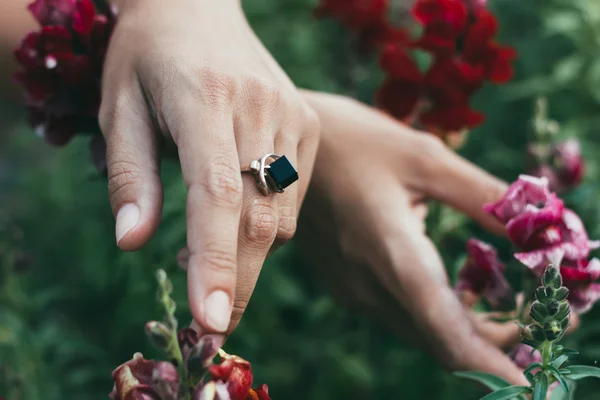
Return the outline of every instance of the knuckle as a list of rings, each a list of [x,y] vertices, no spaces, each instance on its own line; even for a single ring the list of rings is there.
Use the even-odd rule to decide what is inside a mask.
[[[241,319],[248,305],[248,301],[239,299],[236,299],[233,304],[231,317],[231,321],[234,322],[239,322]]]
[[[221,274],[235,275],[236,271],[236,255],[229,251],[223,250],[223,246],[220,246],[215,243],[206,245],[201,255],[202,260],[209,273],[213,272]]]
[[[198,74],[200,78],[200,83],[198,87],[199,96],[202,103],[216,110],[220,110],[225,109],[232,104],[237,91],[237,83],[235,78],[228,74],[211,67],[203,67],[198,70]]]
[[[447,154],[448,149],[442,140],[438,137],[431,134],[425,134],[419,133],[412,139],[416,140],[415,148],[419,150],[412,154],[417,158],[414,160],[414,165],[418,166],[420,174],[426,179],[437,176],[442,161]]]
[[[277,234],[278,225],[275,209],[263,200],[258,200],[248,207],[245,214],[244,225],[244,229],[245,237],[249,242],[258,244],[269,245],[273,242]]]
[[[220,205],[228,205],[237,207],[241,204],[243,193],[243,185],[241,175],[238,169],[223,157],[218,157],[209,163],[204,174],[202,185],[211,200]]]
[[[321,133],[321,124],[317,114],[311,107],[305,106],[305,112],[304,117],[305,135],[306,137],[317,141]]]
[[[297,217],[294,215],[284,215],[280,217],[278,226],[277,237],[278,241],[286,242],[290,240],[294,237],[297,227]]]

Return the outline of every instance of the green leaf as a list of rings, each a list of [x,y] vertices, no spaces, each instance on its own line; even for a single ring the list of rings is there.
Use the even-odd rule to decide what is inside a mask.
[[[578,79],[581,75],[584,64],[584,58],[579,54],[574,54],[563,59],[556,64],[553,73],[553,77],[556,83],[563,84],[563,85],[568,84]]]
[[[569,357],[568,356],[563,354],[556,358],[551,364],[554,368],[558,369],[567,361]]]
[[[530,391],[530,387],[524,386],[508,386],[510,387],[505,387],[497,390],[481,398],[481,400],[509,400],[515,397]]]
[[[474,372],[457,372],[453,374],[461,378],[470,379],[479,382],[493,391],[503,388],[509,387],[510,383],[503,379],[494,375],[486,373],[472,371]]]
[[[600,368],[590,366],[576,365],[574,366],[570,366],[569,369],[571,371],[569,374],[565,374],[565,377],[572,380],[578,380],[590,377],[600,378]]]
[[[567,356],[576,355],[580,353],[577,350],[560,346],[560,348],[554,350],[556,354],[565,355],[569,355]]]
[[[532,398],[532,400],[545,400],[546,398],[549,384],[547,375],[545,373],[541,373],[536,376],[536,382]]]
[[[566,381],[563,376],[559,371],[557,371],[559,370],[552,365],[548,367],[550,368],[549,369],[552,374],[557,380],[567,393],[568,391],[569,393],[569,387]]]
[[[524,370],[524,374],[531,373],[532,370],[537,368],[542,369],[543,367],[541,363],[537,362],[532,362],[534,363],[529,364],[527,368]]]

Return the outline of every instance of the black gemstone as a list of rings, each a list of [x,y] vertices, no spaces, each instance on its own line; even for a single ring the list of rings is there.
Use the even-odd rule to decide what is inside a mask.
[[[286,156],[282,156],[270,164],[269,163],[269,168],[266,169],[268,182],[278,191],[282,191],[293,183],[298,180],[298,173],[294,167],[287,158]]]

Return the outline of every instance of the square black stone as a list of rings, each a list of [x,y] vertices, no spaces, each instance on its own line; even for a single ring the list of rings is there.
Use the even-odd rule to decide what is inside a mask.
[[[281,191],[299,179],[298,174],[294,167],[287,158],[286,156],[282,156],[268,165],[270,166],[266,169],[268,182],[279,191]]]

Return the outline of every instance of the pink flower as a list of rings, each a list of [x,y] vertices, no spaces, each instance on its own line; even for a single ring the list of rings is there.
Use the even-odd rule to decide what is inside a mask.
[[[568,209],[564,209],[560,219],[557,223],[539,224],[534,227],[538,230],[531,229],[524,223],[517,224],[512,222],[518,219],[516,218],[508,223],[506,227],[509,235],[515,244],[522,252],[514,254],[516,258],[536,273],[541,274],[549,262],[559,266],[562,261],[570,263],[587,258],[592,250],[600,247],[600,241],[590,241],[582,221],[574,212]]]
[[[152,377],[155,365],[154,361],[144,359],[141,353],[136,353],[131,360],[123,364],[113,371],[112,375],[115,383],[113,390],[109,396],[112,400],[162,400],[152,386]]]
[[[455,289],[459,291],[469,290],[475,294],[483,297],[494,307],[498,307],[508,302],[512,301],[512,291],[510,286],[503,274],[505,270],[505,266],[498,260],[497,252],[491,245],[474,239],[470,239],[467,244],[468,259],[459,274],[459,279]]]
[[[509,188],[504,197],[496,203],[484,205],[484,210],[498,219],[501,223],[506,224],[514,218],[525,214],[529,219],[542,219],[546,221],[559,221],[562,212],[563,204],[549,189],[547,178],[538,178],[526,175],[521,175]]]
[[[596,301],[600,299],[600,284],[594,282],[600,278],[600,260],[594,258],[591,260],[580,260],[573,264],[568,264],[561,267],[561,275],[563,279],[563,283],[569,290],[569,300],[572,310],[580,314],[589,310]]]
[[[538,350],[532,353],[533,348],[531,346],[524,344],[518,344],[509,355],[510,357],[520,369],[524,369],[528,367],[531,363],[536,362],[542,362],[542,358]]]
[[[581,183],[585,172],[585,161],[582,157],[580,144],[578,140],[572,138],[562,142],[545,146],[534,144],[530,146],[529,155],[534,161],[531,174],[535,176],[544,177],[548,178],[550,185],[550,189],[556,192],[562,192],[577,186]]]

